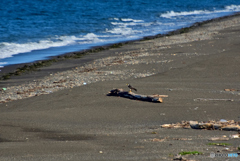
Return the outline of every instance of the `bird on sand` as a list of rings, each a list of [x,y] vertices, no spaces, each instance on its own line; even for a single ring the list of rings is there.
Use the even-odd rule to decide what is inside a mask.
[[[130,93],[132,89],[133,90],[137,91],[137,89],[133,87],[129,84],[127,84],[127,85],[130,90]]]

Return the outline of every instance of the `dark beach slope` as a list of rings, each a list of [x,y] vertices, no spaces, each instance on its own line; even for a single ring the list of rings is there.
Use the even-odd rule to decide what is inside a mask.
[[[2,103],[0,107],[0,160],[141,160],[172,160],[174,155],[182,151],[200,151],[203,155],[187,156],[187,158],[198,160],[226,160],[226,158],[210,158],[210,152],[231,153],[240,152],[236,150],[239,145],[239,139],[231,139],[223,143],[229,143],[229,148],[235,148],[233,152],[224,151],[225,147],[207,145],[209,137],[236,134],[235,132],[212,130],[174,129],[163,129],[159,126],[166,123],[174,123],[189,120],[205,121],[222,119],[240,121],[239,107],[240,103],[239,85],[240,75],[240,57],[239,52],[240,36],[240,15],[206,23],[186,33],[144,41],[139,41],[125,45],[120,48],[107,50],[96,54],[106,54],[105,58],[97,59],[93,53],[82,59],[95,59],[81,68],[80,59],[69,59],[41,69],[43,71],[49,71],[50,75],[38,80],[41,71],[35,72],[14,78],[2,83],[8,89],[1,95]],[[130,83],[142,94],[165,94],[170,96],[161,103],[153,103],[106,96],[109,90],[113,88],[123,88],[127,90],[126,83]],[[28,79],[29,83],[19,84],[23,79]],[[234,91],[227,91],[223,89],[237,89]],[[13,83],[17,85],[12,87]],[[31,96],[36,97],[25,98]]]

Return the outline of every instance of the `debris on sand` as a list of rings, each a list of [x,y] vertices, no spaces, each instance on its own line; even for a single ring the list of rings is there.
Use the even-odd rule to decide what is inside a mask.
[[[233,131],[240,131],[240,125],[239,127],[240,121],[229,120],[221,121],[223,120],[217,121],[212,121],[214,120],[206,122],[190,121],[182,121],[181,123],[171,124],[164,124],[160,126],[163,128],[185,128],[190,129],[188,128],[197,129],[216,130]]]

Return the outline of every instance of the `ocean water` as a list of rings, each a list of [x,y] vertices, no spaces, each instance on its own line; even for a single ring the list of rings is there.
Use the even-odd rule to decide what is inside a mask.
[[[104,45],[124,41],[138,39],[147,36],[167,33],[167,32],[192,25],[193,23],[233,14],[240,11],[240,0],[153,0],[149,1],[143,0],[121,0],[117,1],[113,0],[57,0],[2,0],[0,4],[0,68],[12,64],[17,64],[31,62],[46,59],[49,57],[58,55],[73,51],[78,51],[100,45]]]

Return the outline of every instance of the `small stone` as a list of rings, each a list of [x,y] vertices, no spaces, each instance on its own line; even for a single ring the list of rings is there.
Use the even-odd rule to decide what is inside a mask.
[[[189,121],[190,127],[194,129],[199,129],[199,126],[198,121]]]
[[[227,120],[223,119],[221,119],[220,122],[223,123],[227,122]]]

